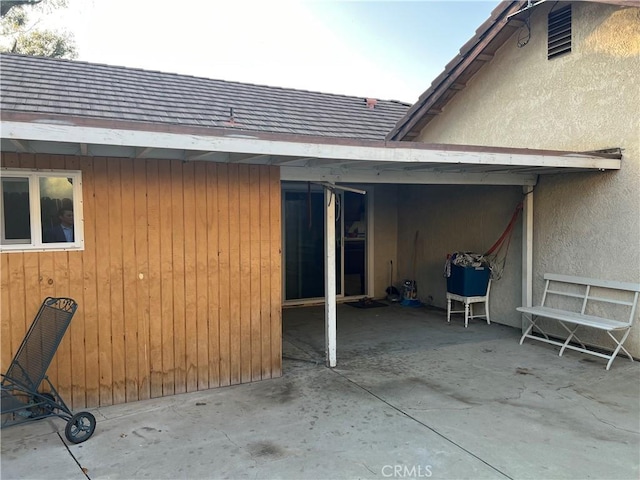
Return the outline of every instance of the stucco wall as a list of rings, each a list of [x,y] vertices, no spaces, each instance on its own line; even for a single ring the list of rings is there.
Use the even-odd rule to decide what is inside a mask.
[[[614,147],[623,147],[623,162],[621,171],[587,174],[565,174],[541,177],[534,193],[534,302],[539,302],[543,288],[542,277],[545,271],[640,283],[640,91],[638,77],[640,70],[640,9],[578,2],[572,4],[573,28],[572,53],[550,60],[546,58],[547,14],[555,4],[545,4],[534,8],[531,19],[531,40],[522,49],[516,46],[516,35],[507,42],[492,60],[421,134],[419,141],[586,151]],[[640,356],[640,322],[637,322],[626,344],[633,355]],[[608,348],[612,344],[606,336],[588,339]]]
[[[374,264],[373,285],[369,292],[376,298],[384,298],[386,294],[386,289],[389,284],[390,276],[390,262],[393,262],[394,272],[394,283],[398,284],[397,247],[397,236],[398,228],[397,207],[398,185],[382,185],[373,186],[374,241],[373,246]]]
[[[398,227],[400,234],[398,240],[399,273],[401,280],[413,278],[413,254],[416,231],[418,232],[415,275],[419,299],[426,304],[446,309],[446,279],[443,272],[447,255],[457,251],[485,253],[501,235],[508,224],[515,208],[522,198],[521,187],[507,187],[448,185],[418,186],[402,186],[403,194],[399,196],[398,215]],[[520,301],[522,236],[521,231],[521,218],[519,218],[514,230],[505,266],[503,277],[492,285],[490,312],[494,322],[520,327],[520,319],[515,310]]]

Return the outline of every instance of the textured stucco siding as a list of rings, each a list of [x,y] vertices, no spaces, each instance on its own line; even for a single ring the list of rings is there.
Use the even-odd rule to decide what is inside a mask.
[[[446,309],[446,281],[444,271],[447,255],[457,251],[480,253],[486,252],[502,234],[522,196],[521,187],[505,187],[458,185],[441,185],[423,186],[402,186],[402,193],[399,197],[398,216],[398,254],[400,279],[416,279],[419,299],[426,304]],[[514,310],[520,304],[520,290],[512,287],[521,284],[521,256],[522,248],[521,219],[519,219],[514,230],[504,269],[504,276],[492,285],[490,312],[493,322],[520,327],[520,319]],[[413,263],[416,232],[418,233],[414,273]]]
[[[384,298],[386,294],[386,289],[390,281],[390,262],[393,262],[395,272],[393,281],[398,282],[397,259],[397,235],[398,231],[397,204],[398,186],[385,184],[373,186],[374,222],[373,251],[374,261],[373,284],[368,293],[376,298]]]
[[[623,148],[622,170],[613,172],[566,174],[541,176],[534,192],[534,303],[540,301],[543,288],[542,276],[546,271],[630,282],[640,282],[640,104],[640,8],[626,8],[583,2],[572,3],[572,53],[550,60],[546,58],[547,14],[554,4],[550,3],[534,8],[531,19],[531,39],[525,47],[517,48],[517,33],[498,52],[494,58],[420,135],[419,140],[426,142],[520,147],[585,151],[616,147]],[[626,345],[633,356],[640,357],[640,324],[637,320]],[[611,343],[607,336],[586,334],[584,340],[609,348]],[[520,290],[520,282],[514,282],[512,288]]]

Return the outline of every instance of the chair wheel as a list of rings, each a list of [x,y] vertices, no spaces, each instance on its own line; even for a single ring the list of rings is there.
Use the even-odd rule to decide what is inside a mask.
[[[95,416],[88,412],[79,412],[72,417],[68,422],[65,428],[65,435],[68,441],[75,444],[83,442],[90,438],[94,432],[96,424]]]

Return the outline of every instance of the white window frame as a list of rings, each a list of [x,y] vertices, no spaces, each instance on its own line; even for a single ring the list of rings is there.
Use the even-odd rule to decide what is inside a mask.
[[[30,219],[31,238],[29,243],[8,243],[4,238],[4,195],[0,195],[0,252],[59,251],[84,250],[84,225],[82,191],[82,173],[78,170],[57,170],[0,168],[0,175],[2,179],[11,177],[28,179],[29,187]],[[74,242],[43,243],[42,236],[40,193],[40,181],[41,177],[60,177],[73,179],[74,238]]]

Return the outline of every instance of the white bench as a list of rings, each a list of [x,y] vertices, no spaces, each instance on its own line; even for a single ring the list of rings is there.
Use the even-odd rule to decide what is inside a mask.
[[[630,332],[636,312],[640,290],[640,284],[611,281],[554,274],[544,274],[545,288],[540,306],[516,308],[530,321],[520,340],[521,345],[526,337],[562,347],[558,355],[564,354],[565,348],[608,359],[607,371],[618,354],[622,350],[633,362],[633,358],[623,346]],[[612,338],[616,346],[610,355],[587,347],[575,334],[578,327],[587,327],[604,331]],[[564,342],[552,339],[543,331],[538,322],[543,318],[556,320],[570,334]],[[534,327],[542,336],[532,334]],[[580,345],[571,344],[572,339]],[[617,332],[618,338],[612,332]]]

